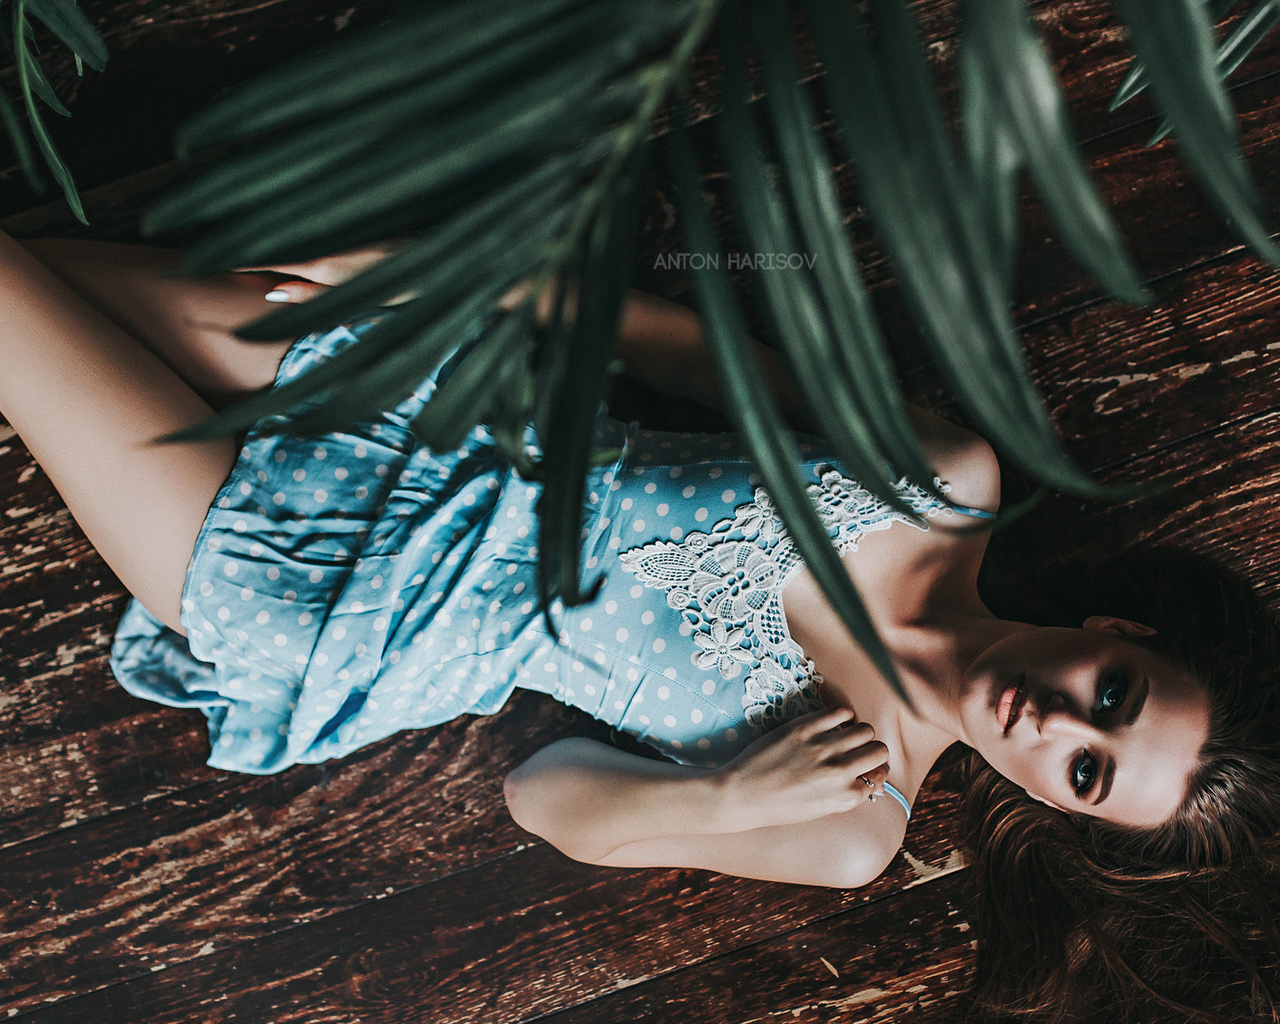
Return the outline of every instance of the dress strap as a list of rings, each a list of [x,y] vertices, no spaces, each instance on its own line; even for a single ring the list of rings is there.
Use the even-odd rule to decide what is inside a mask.
[[[881,784],[883,791],[899,803],[903,807],[909,821],[911,817],[911,805],[902,793],[886,781]]]
[[[989,511],[972,507],[949,503],[948,507],[958,513],[975,518],[993,520],[997,518],[997,514]]]

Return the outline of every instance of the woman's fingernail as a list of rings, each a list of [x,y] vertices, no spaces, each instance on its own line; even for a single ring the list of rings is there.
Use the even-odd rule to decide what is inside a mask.
[[[273,289],[264,296],[266,301],[279,303],[291,301],[290,295],[286,290],[280,289]]]

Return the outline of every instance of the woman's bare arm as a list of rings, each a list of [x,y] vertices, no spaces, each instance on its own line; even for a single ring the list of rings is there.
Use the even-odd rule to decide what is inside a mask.
[[[746,878],[839,888],[855,888],[868,884],[884,872],[902,844],[907,818],[896,801],[881,799],[851,811],[788,825],[766,827],[729,835],[699,834],[653,838],[630,843],[593,862],[603,866],[626,867],[695,867]]]
[[[544,748],[509,775],[506,784],[507,803],[517,824],[543,837],[574,859],[606,865],[699,867],[758,878],[839,886],[859,884],[876,876],[897,848],[904,823],[901,812],[866,803],[887,773],[885,746],[874,740],[869,726],[854,723],[851,711],[841,708],[806,716],[764,736],[722,769],[706,769],[648,760],[590,740],[572,737]]]

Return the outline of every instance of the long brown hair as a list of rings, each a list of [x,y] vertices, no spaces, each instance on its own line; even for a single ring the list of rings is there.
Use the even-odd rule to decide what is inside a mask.
[[[978,945],[975,1013],[1035,1017],[1050,1021],[1185,1022],[1280,1021],[1280,671],[1276,622],[1252,589],[1223,568],[1186,550],[1156,547],[1130,552],[1103,563],[1064,565],[1054,574],[1065,586],[1038,575],[1035,589],[1057,606],[1030,617],[1044,624],[1079,626],[1090,613],[1119,616],[1153,626],[1157,634],[1137,641],[1191,672],[1206,690],[1211,706],[1210,733],[1182,804],[1168,822],[1151,829],[1118,825],[1083,815],[1068,815],[1032,800],[973,754],[966,772],[966,805],[974,837]]]

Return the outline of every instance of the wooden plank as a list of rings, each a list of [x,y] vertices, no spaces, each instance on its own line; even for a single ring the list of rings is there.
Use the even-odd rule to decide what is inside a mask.
[[[377,745],[338,764],[297,768],[268,779],[230,775],[0,852],[0,958],[7,964],[3,1010],[21,1010],[36,1001],[93,990],[149,966],[195,959],[214,937],[220,950],[314,922],[324,931],[328,917],[373,899],[431,886],[452,894],[458,873],[509,857],[531,845],[545,872],[509,865],[494,885],[527,909],[571,898],[550,879],[572,864],[517,828],[504,812],[500,778],[520,759],[565,732],[605,734],[603,727],[540,696],[526,694],[493,719],[461,721]],[[930,877],[942,866],[959,864],[954,782],[938,772],[920,795],[903,854],[887,874],[858,893],[835,894],[794,886],[771,886],[780,907],[769,920],[798,922],[824,916],[831,899],[863,903]],[[628,905],[634,885],[669,895],[688,885],[688,872],[626,872],[595,870],[587,899]],[[710,918],[733,933],[763,927],[761,915],[739,896],[745,881],[699,873],[726,901]],[[507,931],[521,931],[518,921],[495,919],[477,930],[467,957],[479,957]],[[677,935],[666,941],[674,963],[696,952]],[[438,917],[414,919],[447,925],[458,912],[445,895]],[[585,962],[599,955],[595,936],[573,950]],[[650,934],[658,925],[645,919],[635,925]]]
[[[268,778],[207,773],[206,783],[3,850],[0,958],[6,963],[5,1008],[105,985],[146,965],[194,956],[215,935],[220,947],[248,940],[471,866],[531,841],[505,814],[500,781],[507,768],[565,732],[567,718],[576,717],[552,701],[530,697],[483,724],[468,719],[370,747],[340,764],[299,767]]]
[[[76,526],[50,484],[8,429],[0,446],[0,477],[7,500],[0,521],[0,778],[0,845],[6,845],[207,779],[211,773],[202,764],[207,744],[199,717],[148,706],[128,696],[111,678],[106,661],[111,638],[126,595]]]
[[[751,948],[713,954],[707,961],[636,983],[547,1017],[548,1024],[591,1024],[606,1020],[624,1020],[642,1024],[741,1024],[772,1021],[800,1024],[948,1024],[963,1019],[970,1003],[968,992],[973,943],[962,871],[933,879],[927,885],[835,914],[819,922],[784,932]]]
[[[1027,334],[1035,377],[1047,394],[1051,411],[1070,451],[1084,467],[1097,470],[1139,453],[1153,452],[1218,427],[1224,420],[1255,417],[1278,407],[1275,382],[1280,373],[1280,349],[1273,326],[1280,314],[1280,273],[1260,268],[1249,260],[1225,260],[1170,282],[1159,305],[1143,310],[1105,303],[1041,324]]]
[[[860,971],[896,974],[906,983],[898,996],[916,1004],[938,998],[915,987],[945,964],[946,985],[957,989],[969,937],[949,901],[957,880],[944,875],[906,893],[905,900],[868,899],[865,891],[853,893],[760,883],[702,872],[616,871],[578,865],[539,845],[453,875],[443,884],[422,885],[250,944],[225,946],[228,936],[219,930],[217,949],[174,966],[139,973],[136,963],[114,979],[129,978],[99,992],[46,1007],[31,1006],[25,1019],[79,1022],[268,1020],[281,1024],[337,1020],[401,1021],[406,1007],[439,1024],[524,1021],[680,969],[696,982],[709,965],[710,988],[722,999],[715,960],[731,954],[754,967],[775,961],[774,949],[805,962],[805,981],[820,967],[819,954],[847,972],[841,993],[865,1004],[871,1001],[859,979]],[[934,944],[939,926],[960,938],[940,959]],[[927,948],[929,967],[919,960]]]

